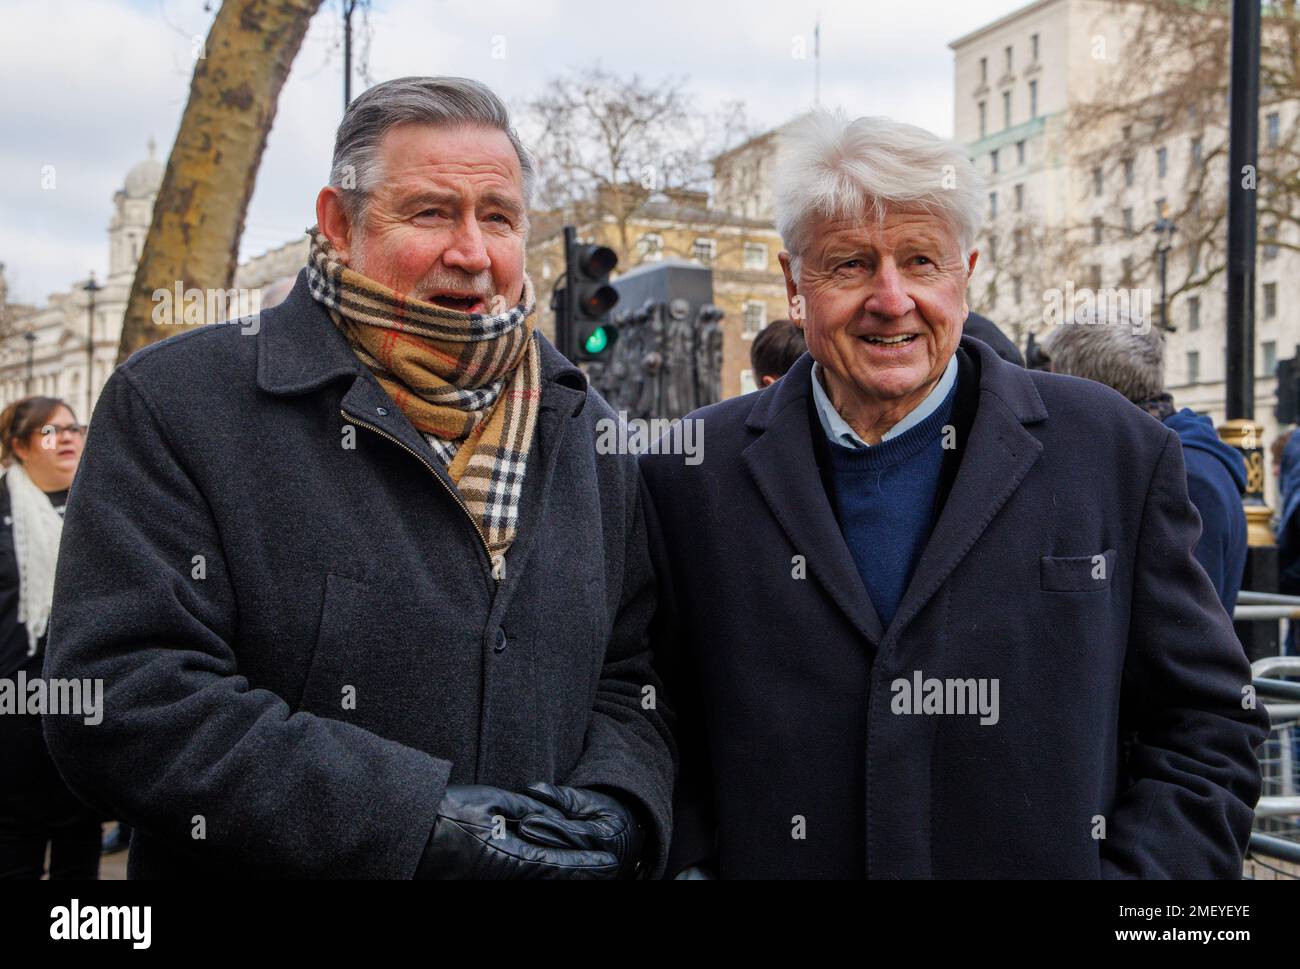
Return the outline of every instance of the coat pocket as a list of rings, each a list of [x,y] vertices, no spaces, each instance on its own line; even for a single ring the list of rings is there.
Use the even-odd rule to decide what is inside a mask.
[[[1110,586],[1116,563],[1117,554],[1115,549],[1109,549],[1092,555],[1061,557],[1044,555],[1040,559],[1040,586],[1043,591],[1060,592],[1090,592],[1107,590]]]
[[[326,577],[319,629],[297,709],[337,719],[349,719],[345,714],[352,706],[350,692],[356,690],[346,673],[356,664],[351,651],[352,644],[365,637],[369,589],[360,581],[330,572]]]

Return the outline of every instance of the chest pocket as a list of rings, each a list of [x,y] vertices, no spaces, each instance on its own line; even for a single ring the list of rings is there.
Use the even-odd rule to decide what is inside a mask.
[[[1091,555],[1063,557],[1045,556],[1040,557],[1040,586],[1043,591],[1054,592],[1086,592],[1103,591],[1110,587],[1116,565],[1117,553],[1113,548]]]

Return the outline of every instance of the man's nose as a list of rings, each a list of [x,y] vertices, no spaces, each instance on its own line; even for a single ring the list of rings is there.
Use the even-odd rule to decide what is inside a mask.
[[[452,240],[442,256],[443,263],[450,267],[458,268],[468,273],[477,274],[489,269],[491,264],[477,220],[470,219],[459,223],[453,231]]]
[[[874,277],[872,289],[865,304],[865,310],[886,318],[897,318],[905,315],[913,309],[915,305],[904,286],[904,280],[893,260],[881,260]]]

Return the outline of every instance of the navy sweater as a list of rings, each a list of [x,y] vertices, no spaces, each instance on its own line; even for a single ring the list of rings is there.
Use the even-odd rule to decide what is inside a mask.
[[[883,627],[888,627],[933,527],[944,455],[944,426],[950,424],[956,383],[940,406],[925,420],[896,437],[867,448],[852,448],[828,441],[837,519],[847,544]]]

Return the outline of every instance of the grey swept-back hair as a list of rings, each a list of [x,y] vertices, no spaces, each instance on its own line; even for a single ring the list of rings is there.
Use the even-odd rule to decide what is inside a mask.
[[[916,126],[882,117],[861,117],[850,121],[844,113],[818,110],[797,121],[781,139],[775,190],[776,227],[791,257],[792,271],[797,280],[817,220],[866,217],[881,221],[887,211],[901,207],[927,209],[951,222],[964,253],[970,253],[982,224],[985,184],[963,147]]]
[[[1071,321],[1056,325],[1042,342],[1043,351],[1049,357],[1053,371],[1085,378],[1108,385],[1136,403],[1164,392],[1164,339],[1159,329],[1135,320],[1123,307],[1111,306],[1102,315],[1086,308],[1076,312]]]
[[[515,132],[505,105],[486,85],[472,79],[446,76],[428,77],[412,76],[385,81],[368,89],[349,105],[337,131],[329,183],[342,192],[345,205],[352,219],[364,218],[366,200],[383,175],[379,170],[379,146],[386,132],[405,123],[447,127],[482,126],[505,132],[520,162],[525,210],[531,206],[536,171],[532,157]]]

